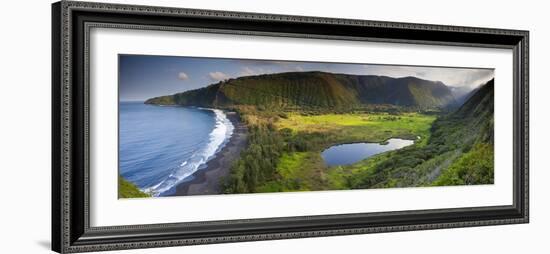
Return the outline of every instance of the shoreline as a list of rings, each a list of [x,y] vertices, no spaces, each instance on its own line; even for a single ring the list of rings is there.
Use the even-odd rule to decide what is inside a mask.
[[[231,166],[234,161],[239,158],[241,152],[248,145],[248,130],[245,124],[240,119],[240,117],[237,113],[224,111],[228,120],[230,120],[234,127],[233,133],[229,140],[221,150],[215,156],[215,157],[206,163],[206,167],[198,170],[192,174],[193,178],[192,180],[180,183],[175,188],[175,193],[169,196],[207,195],[216,194],[221,194],[220,179],[229,175]]]

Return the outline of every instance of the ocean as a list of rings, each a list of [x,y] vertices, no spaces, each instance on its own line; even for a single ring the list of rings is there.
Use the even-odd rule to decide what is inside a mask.
[[[205,167],[207,162],[215,156],[229,140],[235,128],[222,110],[190,107],[145,105],[141,102],[119,102],[119,174],[136,185],[144,192],[151,193],[155,196],[164,196],[174,194],[176,185],[184,181],[192,180],[192,174]]]

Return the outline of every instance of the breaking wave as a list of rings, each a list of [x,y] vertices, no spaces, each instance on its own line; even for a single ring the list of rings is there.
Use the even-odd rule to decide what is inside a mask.
[[[197,171],[216,155],[225,145],[229,140],[233,134],[234,126],[223,111],[218,109],[199,108],[199,109],[212,111],[215,115],[215,127],[209,135],[209,139],[207,143],[196,151],[193,154],[190,158],[182,162],[179,167],[172,170],[171,174],[159,183],[151,187],[141,190],[154,196],[161,196],[164,194],[169,194],[175,191],[175,186]]]

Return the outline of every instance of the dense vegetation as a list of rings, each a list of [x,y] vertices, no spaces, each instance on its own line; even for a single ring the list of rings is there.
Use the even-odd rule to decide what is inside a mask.
[[[411,113],[371,113],[306,115],[295,113],[256,112],[249,108],[241,113],[252,128],[250,145],[241,158],[236,162],[231,175],[226,181],[225,192],[233,193],[267,192],[336,189],[353,189],[440,185],[486,184],[493,183],[493,115],[494,85],[492,81],[480,88],[464,105],[455,112],[437,119],[433,116]],[[416,139],[417,135],[421,138],[412,146],[378,155],[350,166],[339,166],[327,169],[320,156],[321,150],[333,144],[357,141],[381,142],[391,137]]]
[[[119,175],[118,182],[118,197],[121,198],[135,198],[146,197],[150,197],[150,195],[141,191],[137,186],[123,178],[123,177]]]
[[[267,74],[263,75],[242,77],[219,82],[203,88],[167,96],[163,96],[150,99],[145,103],[172,105],[170,104],[216,107],[225,107],[239,105],[260,105],[270,108],[279,108],[303,110],[312,109],[352,109],[368,105],[391,105],[422,108],[441,108],[454,103],[454,98],[450,89],[442,83],[412,77],[398,78],[393,78],[382,76],[337,74],[321,72],[288,72],[290,73]]]
[[[348,167],[336,167],[329,170],[335,182],[344,183],[346,188],[370,188],[443,185],[484,184],[493,184],[494,160],[493,147],[493,126],[494,82],[491,81],[482,87],[463,105],[456,112],[438,118],[432,126],[430,139],[425,146],[413,146],[382,154]]]
[[[326,167],[320,155],[325,148],[335,144],[361,141],[382,142],[392,137],[396,137],[417,140],[417,145],[421,145],[426,142],[430,134],[430,127],[436,116],[409,112],[405,113],[393,114],[374,112],[358,112],[343,114],[322,114],[289,112],[284,113],[267,110],[260,111],[253,107],[240,107],[239,112],[250,129],[249,147],[241,154],[241,158],[235,162],[230,177],[226,179],[225,192],[231,193],[270,192],[306,190],[319,190],[334,189]]]
[[[231,79],[204,88],[177,94],[150,99],[145,103],[186,105],[230,108],[238,112],[249,129],[248,146],[234,163],[229,176],[222,180],[224,193],[246,193],[314,190],[378,188],[444,185],[484,184],[493,183],[493,128],[494,82],[490,81],[467,96],[463,104],[450,113],[440,110],[447,105],[458,105],[445,84],[410,77],[397,79],[377,76],[361,76],[313,72],[272,74]],[[349,166],[326,167],[321,157],[321,151],[335,144],[354,142],[383,142],[392,137],[416,140],[414,145],[394,151],[383,153]]]

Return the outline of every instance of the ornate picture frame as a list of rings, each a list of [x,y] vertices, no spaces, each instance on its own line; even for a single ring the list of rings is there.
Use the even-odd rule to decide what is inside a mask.
[[[264,14],[113,4],[62,1],[52,4],[52,251],[65,253],[161,247],[245,241],[250,241],[418,230],[525,223],[529,221],[529,31],[358,20]],[[161,31],[208,33],[337,40],[506,49],[513,51],[513,200],[512,205],[338,214],[245,219],[94,227],[90,225],[90,147],[89,141],[90,125],[89,88],[90,71],[89,60],[90,48],[89,33],[91,28],[108,28]]]

